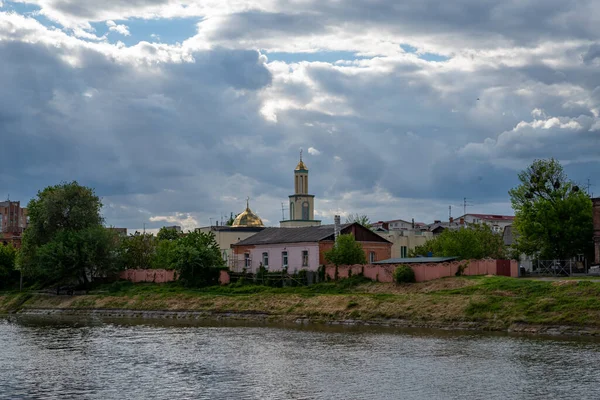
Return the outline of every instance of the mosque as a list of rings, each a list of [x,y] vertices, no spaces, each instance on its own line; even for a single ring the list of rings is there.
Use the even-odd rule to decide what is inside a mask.
[[[289,196],[289,219],[280,221],[280,227],[285,228],[295,228],[315,226],[320,226],[322,221],[314,219],[314,195],[308,193],[308,169],[302,159],[302,150],[300,153],[300,159],[294,171],[294,194]],[[265,229],[262,219],[254,212],[250,209],[249,202],[247,198],[245,210],[236,217],[231,225],[220,225],[198,228],[197,230],[204,233],[212,232],[223,254],[223,258],[227,262],[231,254],[231,245],[248,238]]]

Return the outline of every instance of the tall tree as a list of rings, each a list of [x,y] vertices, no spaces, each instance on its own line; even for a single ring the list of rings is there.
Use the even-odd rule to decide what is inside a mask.
[[[564,260],[580,254],[590,254],[592,247],[593,226],[592,217],[592,204],[591,199],[569,180],[560,163],[554,159],[547,160],[536,160],[526,169],[519,173],[520,185],[509,191],[512,206],[515,211],[516,250],[521,253],[544,259],[557,259]]]
[[[17,282],[19,276],[18,272],[15,268],[15,262],[17,251],[12,245],[0,245],[0,288],[4,288],[8,287]]]
[[[410,251],[411,257],[420,256],[425,256],[431,253],[434,257],[456,257],[460,259],[479,259],[488,258],[503,259],[506,255],[502,236],[493,232],[490,226],[483,224],[475,224],[465,228],[454,230],[446,229],[439,235],[429,240],[424,244]]]
[[[220,269],[224,267],[224,262],[213,232],[206,233],[195,231],[187,234],[179,239],[176,252],[175,267],[179,274],[181,281],[184,285],[198,287],[218,284],[219,273]]]
[[[76,280],[86,287],[91,278],[111,272],[116,268],[118,252],[116,251],[117,241],[116,235],[102,226],[103,219],[100,214],[101,202],[92,189],[79,185],[76,181],[48,187],[40,192],[28,203],[29,225],[23,236],[23,244],[17,260],[19,267],[23,270],[24,275],[45,281],[46,283]]]
[[[330,263],[337,265],[343,265],[366,264],[366,256],[361,244],[357,242],[352,234],[343,234],[338,236],[334,247],[329,251],[325,253],[325,259]]]
[[[363,226],[369,229],[371,228],[371,224],[370,220],[368,216],[363,214],[363,216],[357,213],[355,214],[349,214],[346,218],[346,223],[358,223]]]
[[[165,240],[176,240],[179,238],[180,234],[177,230],[173,229],[174,228],[161,227],[157,235],[157,239],[160,241]]]
[[[146,269],[151,267],[156,250],[157,242],[156,238],[153,234],[145,233],[140,233],[136,231],[135,233],[123,239],[121,243],[121,249],[124,266],[131,269]]]

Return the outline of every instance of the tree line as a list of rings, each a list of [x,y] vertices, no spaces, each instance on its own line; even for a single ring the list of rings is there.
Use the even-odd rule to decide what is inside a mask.
[[[114,230],[104,226],[104,220],[100,212],[103,204],[92,188],[79,185],[76,181],[48,187],[41,191],[28,204],[29,224],[22,237],[22,247],[18,250],[10,246],[0,246],[0,288],[13,287],[22,274],[27,284],[36,286],[67,285],[89,288],[96,279],[114,277],[118,272],[127,268],[162,268],[176,270],[181,283],[190,286],[203,286],[217,283],[220,269],[225,266],[213,233],[190,232],[185,235],[162,227],[157,236],[137,233],[123,238]]]

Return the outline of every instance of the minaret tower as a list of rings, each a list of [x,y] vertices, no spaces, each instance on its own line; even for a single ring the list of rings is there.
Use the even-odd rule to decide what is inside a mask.
[[[318,226],[322,222],[314,219],[314,195],[309,194],[308,189],[308,169],[304,163],[302,157],[302,149],[300,152],[300,160],[294,171],[294,194],[289,196],[289,220],[280,222],[280,227],[297,227]]]

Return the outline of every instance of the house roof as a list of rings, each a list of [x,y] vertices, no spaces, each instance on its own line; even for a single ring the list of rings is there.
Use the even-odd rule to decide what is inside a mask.
[[[457,257],[416,257],[414,258],[393,258],[385,260],[375,262],[374,264],[413,264],[434,263],[439,263],[452,261],[457,259]]]
[[[256,234],[231,246],[259,245],[310,242],[319,242],[325,240],[334,240],[334,224],[326,225],[308,227],[292,228],[267,228]],[[357,223],[350,224],[340,224],[340,234],[354,233],[357,241],[373,241],[391,243],[377,234]]]
[[[513,216],[500,215],[484,214],[467,214],[464,216],[472,216],[480,219],[494,221],[513,221],[515,217]]]
[[[256,234],[235,244],[236,245],[253,245],[268,244],[289,243],[312,242],[317,242],[334,235],[334,224],[329,225],[325,225],[309,227],[287,228],[279,228],[275,227],[267,228]],[[340,230],[342,231],[353,224],[340,224]]]

